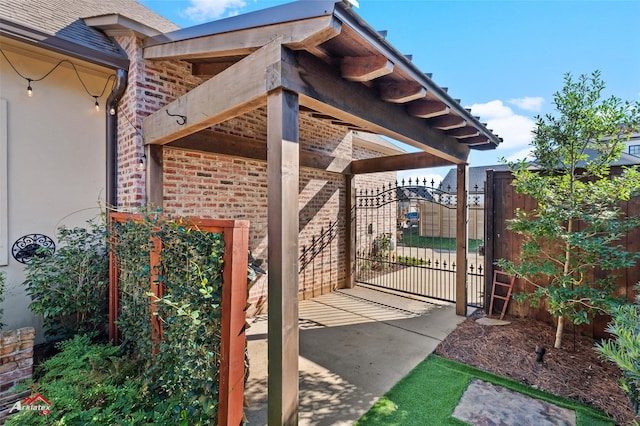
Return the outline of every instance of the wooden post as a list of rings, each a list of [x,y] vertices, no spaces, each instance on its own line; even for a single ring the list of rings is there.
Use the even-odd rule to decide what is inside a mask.
[[[297,94],[281,89],[277,89],[269,93],[267,103],[267,126],[268,231],[268,425],[298,425],[298,367],[299,345],[298,314],[298,249],[299,227],[299,131],[298,119],[299,101]]]
[[[222,295],[221,351],[218,426],[236,426],[242,424],[243,412],[245,368],[245,351],[246,341],[245,334],[247,290],[248,245],[249,221],[235,221],[235,227],[228,227],[224,229],[224,240],[225,244]]]
[[[460,163],[457,167],[457,186],[456,229],[456,315],[466,316],[467,302],[467,253],[468,249],[467,245],[468,231],[468,202],[467,198],[468,192],[468,166]]]
[[[484,309],[485,313],[489,314],[490,297],[492,288],[492,282],[494,270],[494,234],[495,230],[494,225],[494,199],[494,170],[487,170],[484,192],[485,202],[484,214],[485,232],[485,267]]]
[[[144,165],[146,172],[146,206],[151,210],[161,210],[163,207],[163,150],[163,145],[147,145],[145,148],[145,152],[146,160],[144,160]]]
[[[160,282],[160,269],[162,245],[161,239],[156,235],[151,235],[149,240],[150,244],[150,253],[149,258],[150,274],[149,278],[150,290],[152,296],[150,304],[151,320],[152,327],[153,355],[158,353],[162,337],[162,325],[160,319],[156,314],[157,308],[156,298],[159,299],[163,297],[162,285]],[[156,234],[157,229],[156,228],[152,234]]]

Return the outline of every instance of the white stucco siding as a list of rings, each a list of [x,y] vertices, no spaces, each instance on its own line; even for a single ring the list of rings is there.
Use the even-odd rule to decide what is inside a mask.
[[[7,186],[7,206],[0,214],[6,215],[7,235],[0,235],[9,252],[7,265],[0,268],[7,272],[3,321],[8,329],[37,325],[28,308],[30,301],[24,290],[24,265],[16,261],[11,254],[11,248],[15,241],[25,235],[35,233],[45,234],[56,241],[55,234],[58,226],[84,226],[87,220],[99,216],[104,206],[106,174],[106,132],[105,101],[111,87],[110,83],[100,101],[101,110],[97,112],[94,107],[95,100],[86,92],[70,65],[61,65],[42,81],[32,82],[33,96],[27,97],[27,82],[16,73],[2,56],[0,62],[0,97],[6,101],[6,145],[7,165],[6,182],[0,181],[0,187]],[[28,78],[39,79],[55,66],[61,58],[36,51],[7,46],[3,39],[2,48],[19,72]],[[92,67],[72,59],[88,89],[94,94],[100,94],[110,72]],[[39,328],[36,339],[41,342],[43,334]]]
[[[8,223],[7,219],[8,209],[7,198],[8,185],[7,176],[8,178],[7,169],[8,164],[7,159],[7,103],[5,99],[0,98],[0,267],[8,265]]]

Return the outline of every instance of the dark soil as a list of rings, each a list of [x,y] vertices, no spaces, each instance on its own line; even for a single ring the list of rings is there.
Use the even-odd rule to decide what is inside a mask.
[[[477,324],[475,320],[485,315],[480,312],[469,317],[462,323],[436,348],[435,353],[441,356],[485,370],[551,393],[571,398],[603,411],[616,420],[618,425],[628,425],[634,420],[633,409],[629,400],[618,384],[621,373],[617,366],[598,357],[598,353],[594,350],[595,342],[592,338],[565,332],[562,349],[554,349],[555,329],[546,323],[529,319],[505,317],[512,324],[501,326],[492,326]],[[542,363],[536,361],[536,346],[545,348],[546,352]]]

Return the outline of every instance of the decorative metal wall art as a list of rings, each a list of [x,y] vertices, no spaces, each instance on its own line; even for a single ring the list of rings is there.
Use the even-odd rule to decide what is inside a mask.
[[[55,251],[55,242],[49,237],[42,234],[28,234],[18,239],[12,246],[12,255],[18,262],[29,265],[35,256],[43,257],[41,256],[52,255]],[[47,249],[45,252],[38,250],[41,248]]]

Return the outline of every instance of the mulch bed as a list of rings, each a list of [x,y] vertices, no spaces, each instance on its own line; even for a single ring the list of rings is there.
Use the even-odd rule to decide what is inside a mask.
[[[632,405],[624,392],[620,389],[618,382],[621,372],[617,366],[600,358],[594,348],[595,342],[592,338],[571,333],[571,329],[565,331],[562,349],[554,349],[555,329],[546,323],[529,319],[505,317],[511,324],[503,326],[490,326],[478,324],[474,321],[485,314],[477,312],[465,320],[436,348],[435,353],[440,356],[509,378],[551,393],[571,398],[606,412],[621,425],[629,425],[634,419]],[[536,362],[536,346],[544,347],[546,351],[543,363]]]

